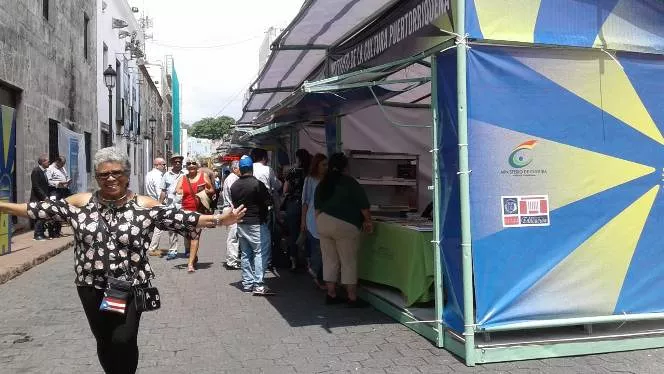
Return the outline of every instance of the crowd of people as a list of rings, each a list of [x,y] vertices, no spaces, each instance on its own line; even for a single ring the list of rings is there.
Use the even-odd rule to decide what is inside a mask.
[[[323,154],[312,155],[304,149],[296,150],[296,165],[285,173],[282,181],[268,165],[267,152],[261,149],[257,149],[231,164],[231,174],[224,179],[222,190],[222,206],[225,210],[241,204],[248,209],[244,220],[228,230],[226,269],[241,269],[243,291],[259,295],[270,295],[275,293],[265,285],[264,275],[275,253],[280,254],[280,240],[274,238],[281,235],[280,226],[284,226],[286,234],[286,251],[291,271],[304,267],[317,287],[326,291],[326,304],[345,302],[354,307],[366,305],[357,297],[357,255],[361,230],[371,234],[373,228],[369,202],[364,190],[356,180],[347,174],[348,160],[342,152],[331,155],[330,160]],[[339,297],[337,293],[338,283],[346,288],[346,297]]]
[[[136,371],[138,356],[137,336],[142,310],[136,296],[140,289],[148,289],[154,274],[148,260],[150,254],[160,254],[158,247],[162,235],[167,233],[169,247],[165,257],[169,261],[178,257],[178,235],[185,238],[184,256],[188,258],[187,272],[195,273],[202,229],[225,225],[228,231],[225,267],[229,270],[240,270],[242,291],[258,296],[274,295],[265,280],[266,271],[281,257],[286,256],[290,270],[305,269],[318,289],[326,291],[325,303],[330,304],[347,303],[352,308],[366,305],[357,297],[357,255],[361,230],[370,234],[373,229],[368,199],[361,185],[347,173],[348,161],[343,153],[332,154],[329,159],[323,154],[312,155],[302,148],[296,152],[297,164],[279,177],[269,165],[268,153],[262,149],[256,149],[231,164],[228,173],[201,168],[197,160],[174,154],[170,159],[171,169],[163,158],[153,159],[153,168],[145,178],[145,197],[129,189],[130,164],[126,154],[112,147],[100,149],[94,156],[95,178],[99,187],[96,191],[71,194],[64,156],[49,164],[47,155],[40,155],[32,174],[32,190],[29,204],[0,203],[0,212],[31,218],[35,228],[34,240],[43,240],[59,236],[62,222],[67,222],[74,232],[75,282],[81,303],[97,345],[99,361],[106,373],[132,373]],[[130,284],[132,297],[119,300],[114,284]],[[346,289],[346,298],[338,295],[339,283]],[[285,248],[280,248],[284,236]]]
[[[329,160],[324,154],[311,155],[305,148],[296,151],[294,165],[287,170],[272,170],[267,150],[256,148],[240,159],[232,162],[226,170],[203,171],[197,161],[174,154],[170,160],[172,167],[167,171],[165,160],[158,158],[154,160],[154,169],[146,176],[146,191],[148,195],[166,205],[192,212],[215,207],[223,212],[229,212],[233,207],[244,205],[247,210],[243,221],[227,226],[225,269],[241,271],[241,288],[245,292],[259,296],[274,295],[274,291],[265,284],[265,275],[271,267],[284,266],[295,272],[302,270],[311,275],[314,286],[327,292],[326,302],[330,304],[345,302],[353,306],[364,305],[357,297],[357,255],[361,230],[370,233],[373,229],[367,196],[359,183],[347,174],[348,160],[343,153],[332,154]],[[188,259],[188,272],[195,272],[197,264],[200,232],[195,237],[185,240],[184,254]],[[171,232],[167,260],[178,257],[177,234]],[[150,251],[156,251],[162,232],[157,229],[150,245]],[[345,285],[346,297],[337,297],[338,284]],[[206,196],[210,199],[209,205],[203,201]]]

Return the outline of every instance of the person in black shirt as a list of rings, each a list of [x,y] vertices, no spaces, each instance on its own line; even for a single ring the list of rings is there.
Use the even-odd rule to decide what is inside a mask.
[[[49,184],[45,173],[46,169],[49,166],[48,157],[45,153],[39,156],[37,163],[39,164],[32,170],[31,177],[31,185],[32,183],[30,201],[39,201],[46,200],[49,196]],[[46,239],[44,235],[45,231],[45,226],[46,220],[38,218],[34,220],[34,240],[42,241]],[[49,229],[49,237],[54,233]]]
[[[274,293],[264,284],[264,276],[270,256],[271,246],[270,230],[267,224],[269,207],[272,203],[272,197],[265,185],[253,176],[253,160],[248,156],[243,156],[239,162],[240,178],[232,184],[230,191],[230,195],[233,206],[245,205],[246,209],[244,219],[237,224],[237,231],[241,255],[242,291],[259,296],[270,295]]]
[[[295,271],[297,267],[298,249],[297,240],[300,233],[302,205],[302,192],[304,184],[304,180],[309,170],[311,159],[309,152],[304,149],[299,149],[296,151],[297,165],[288,172],[284,186],[284,199],[283,208],[286,212],[286,222],[288,226],[288,250],[291,263],[290,271]]]

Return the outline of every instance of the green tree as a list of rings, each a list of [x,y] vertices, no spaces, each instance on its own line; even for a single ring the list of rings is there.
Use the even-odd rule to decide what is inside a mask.
[[[189,136],[208,139],[221,139],[224,134],[230,133],[231,127],[235,125],[235,120],[228,116],[222,116],[215,118],[209,117],[203,118],[192,125],[189,131]]]

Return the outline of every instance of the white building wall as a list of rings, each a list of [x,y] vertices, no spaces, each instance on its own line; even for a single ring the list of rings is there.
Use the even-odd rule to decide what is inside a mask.
[[[188,139],[189,139],[188,133],[188,129],[181,129],[181,142],[180,146],[181,150],[181,154],[186,157],[189,155]]]
[[[212,155],[216,148],[212,140],[208,139],[197,138],[191,137],[187,137],[187,144],[188,156],[197,158],[200,157],[208,157]]]
[[[113,144],[120,149],[126,151],[132,165],[132,174],[130,178],[130,188],[135,191],[141,191],[144,171],[143,154],[144,142],[137,144],[117,134],[117,96],[119,91],[120,99],[124,98],[126,107],[123,133],[128,134],[131,119],[134,115],[134,126],[132,135],[136,135],[138,123],[138,114],[141,110],[139,97],[140,93],[139,77],[140,73],[136,64],[136,59],[132,59],[130,52],[125,50],[125,45],[131,40],[131,36],[120,38],[120,32],[125,31],[131,34],[135,33],[142,49],[144,49],[144,38],[135,16],[126,0],[97,0],[98,25],[97,30],[97,63],[98,71],[97,80],[98,110],[98,143],[102,142],[101,135],[102,123],[108,123],[108,90],[104,83],[103,72],[110,63],[118,76],[116,86],[113,90],[112,110],[113,120],[109,126]],[[112,22],[114,18],[127,22],[128,26],[123,28],[112,28]],[[134,113],[129,113],[128,106],[132,107]],[[120,62],[120,69],[117,68],[116,61]],[[118,84],[122,85],[121,90],[117,89]],[[150,130],[140,129],[143,133]]]

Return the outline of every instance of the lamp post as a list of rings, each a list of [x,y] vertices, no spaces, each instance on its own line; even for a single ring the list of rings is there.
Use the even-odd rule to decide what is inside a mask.
[[[108,103],[109,103],[109,130],[112,134],[114,127],[112,121],[112,89],[115,87],[117,74],[110,64],[109,64],[107,69],[103,72],[104,82],[108,89],[109,95]]]
[[[156,120],[153,115],[152,115],[149,120],[149,125],[151,133],[151,157],[153,161],[154,159],[154,132],[155,128]]]
[[[170,159],[171,155],[170,146],[171,135],[171,131],[166,131],[165,137],[166,153],[167,166],[170,166]]]

